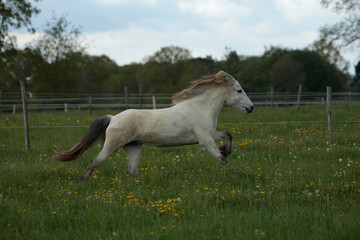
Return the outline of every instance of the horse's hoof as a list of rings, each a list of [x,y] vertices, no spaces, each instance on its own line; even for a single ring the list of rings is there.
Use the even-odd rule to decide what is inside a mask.
[[[227,157],[228,154],[227,153],[222,151],[221,153],[223,157]]]

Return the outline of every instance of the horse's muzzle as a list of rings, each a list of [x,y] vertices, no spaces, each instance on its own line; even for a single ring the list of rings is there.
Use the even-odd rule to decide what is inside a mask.
[[[250,108],[245,107],[247,108],[245,108],[247,113],[251,113],[254,109],[254,108],[253,104]]]

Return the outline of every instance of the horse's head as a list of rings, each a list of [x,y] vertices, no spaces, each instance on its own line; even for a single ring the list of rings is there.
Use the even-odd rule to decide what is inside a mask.
[[[226,82],[228,83],[229,89],[228,89],[226,102],[232,107],[242,111],[246,114],[253,112],[254,106],[252,102],[247,95],[237,80],[230,75],[224,72],[219,72],[225,74]]]

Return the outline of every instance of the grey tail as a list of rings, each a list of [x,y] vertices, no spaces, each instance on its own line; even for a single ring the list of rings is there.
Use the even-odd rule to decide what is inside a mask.
[[[112,117],[113,116],[107,115],[104,116],[99,118],[93,121],[92,123],[80,140],[70,149],[66,151],[59,151],[54,154],[52,158],[57,161],[62,161],[60,162],[68,161],[72,161],[78,158],[85,152],[100,138],[104,141],[105,139],[105,133],[108,126]]]

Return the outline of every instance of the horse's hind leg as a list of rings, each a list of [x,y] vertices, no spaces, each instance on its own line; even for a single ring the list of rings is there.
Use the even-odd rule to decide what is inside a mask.
[[[97,166],[98,166],[116,151],[121,147],[121,142],[112,141],[111,139],[107,138],[104,144],[103,148],[98,155],[94,158],[93,159],[86,172],[82,175],[80,179],[83,180],[87,180]]]
[[[133,176],[139,177],[138,168],[140,161],[140,157],[142,148],[142,144],[135,143],[132,143],[125,145],[123,148],[128,155],[129,158],[128,173],[132,175]]]
[[[228,132],[215,132],[214,136],[213,137],[215,141],[221,139],[226,139],[226,143],[220,146],[219,148],[223,156],[225,157],[231,153],[232,139],[232,135]]]

